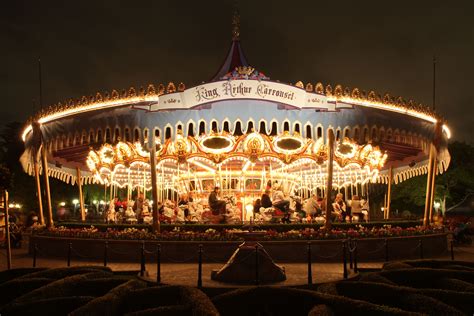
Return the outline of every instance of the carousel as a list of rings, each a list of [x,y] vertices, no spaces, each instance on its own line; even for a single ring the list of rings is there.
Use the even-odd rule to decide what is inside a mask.
[[[139,210],[148,223],[159,225],[159,221],[178,222],[185,221],[206,222],[213,221],[207,199],[217,186],[226,205],[225,222],[272,221],[278,216],[274,208],[254,208],[255,202],[267,191],[281,190],[292,203],[291,209],[315,196],[329,205],[335,192],[340,192],[348,200],[369,195],[367,183],[384,183],[389,186],[384,218],[390,218],[390,187],[417,175],[428,174],[425,220],[428,224],[431,217],[435,176],[448,168],[450,157],[446,146],[451,133],[444,119],[427,107],[410,100],[356,88],[299,82],[292,84],[274,80],[248,63],[240,43],[239,18],[234,16],[231,47],[219,70],[205,83],[188,88],[183,83],[151,84],[145,88],[99,93],[76,100],[67,100],[43,110],[28,121],[22,135],[26,147],[21,162],[26,172],[35,176],[38,193],[44,185],[46,195],[38,194],[41,223],[53,224],[53,207],[49,190],[49,178],[53,177],[78,187],[81,218],[85,220],[82,186],[92,184],[104,186],[104,201],[112,201],[119,191],[126,190],[127,211],[137,210],[132,205],[140,202]],[[192,198],[185,214],[177,203],[185,195]],[[49,215],[43,216],[43,198]],[[129,212],[129,217],[138,216],[135,212]]]

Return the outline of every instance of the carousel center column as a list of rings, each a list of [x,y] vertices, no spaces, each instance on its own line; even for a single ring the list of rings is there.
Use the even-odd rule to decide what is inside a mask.
[[[150,149],[150,169],[151,177],[152,193],[153,205],[152,203],[153,226],[153,230],[158,233],[160,232],[160,226],[158,208],[158,193],[157,186],[156,163],[156,146],[155,142],[153,142]]]

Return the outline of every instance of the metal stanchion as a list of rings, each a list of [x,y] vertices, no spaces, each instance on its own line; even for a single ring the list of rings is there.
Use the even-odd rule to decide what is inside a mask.
[[[308,269],[308,276],[307,274],[308,280],[308,284],[311,285],[312,283],[312,266],[311,249],[311,242],[308,242],[307,251]]]
[[[159,244],[158,243],[156,252],[157,260],[157,279],[156,279],[158,284],[162,283],[161,282],[161,244]]]
[[[258,251],[258,244],[256,244],[255,247],[255,280],[255,285],[259,285],[259,268]]]
[[[68,244],[67,260],[67,266],[70,267],[71,261],[72,244],[70,241]]]
[[[108,241],[105,241],[104,248],[104,260],[103,264],[105,268],[107,266],[108,256]]]
[[[33,249],[33,267],[36,267],[37,257],[37,245],[35,242]]]
[[[454,253],[454,242],[455,241],[451,240],[450,244],[451,260],[455,260]]]
[[[202,252],[203,252],[202,248],[202,244],[199,245],[198,256],[198,277],[197,286],[198,288],[202,288]]]
[[[353,252],[354,270],[355,273],[358,273],[357,258],[357,251],[358,243],[357,245],[357,240],[358,239],[354,240],[354,248]]]
[[[346,241],[345,239],[342,243],[342,247],[343,265],[343,275],[344,279],[347,279],[348,275],[347,266],[347,260],[346,245]]]
[[[385,256],[385,262],[388,262],[389,260],[389,252],[388,243],[388,239],[386,239],[384,240]]]
[[[145,272],[145,243],[143,240],[141,248],[141,263],[140,272],[140,276],[144,276]]]
[[[349,268],[352,269],[353,269],[353,255],[351,250],[352,246],[352,240],[350,237],[348,241],[349,255]]]
[[[424,258],[423,249],[423,239],[420,238],[419,243],[420,255],[420,259],[423,259]]]

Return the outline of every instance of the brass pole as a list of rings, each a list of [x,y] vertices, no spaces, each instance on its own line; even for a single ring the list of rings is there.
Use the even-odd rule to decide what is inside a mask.
[[[39,166],[35,156],[34,166],[34,170],[36,183],[37,194],[39,211],[40,223],[42,225],[46,224],[45,223],[43,209],[42,198],[40,181]]]
[[[153,226],[153,230],[157,233],[161,232],[160,231],[160,225],[158,207],[158,193],[157,186],[156,163],[156,145],[153,141],[150,152],[150,167],[152,190],[152,197],[153,201],[152,208]]]
[[[427,182],[426,191],[425,208],[423,224],[425,227],[428,226],[429,222],[430,207],[431,199],[431,192],[433,184],[432,185],[433,180],[433,176],[432,175],[434,167],[433,161],[434,159],[433,146],[434,148],[433,144],[430,144],[429,155],[428,171]]]
[[[80,168],[78,167],[76,167],[77,177],[77,183],[79,192],[79,196],[81,215],[81,220],[84,222],[86,218],[85,213],[84,203],[82,187],[81,172]]]
[[[8,203],[9,205],[8,196],[8,191],[5,190],[3,193],[3,198],[5,214],[5,238],[6,242],[7,262],[7,269],[10,270],[11,268],[11,254],[10,233],[9,218],[9,214]]]
[[[47,203],[49,219],[48,220],[47,227],[54,227],[51,199],[49,181],[48,168],[47,155],[44,143],[41,147],[42,161],[44,178],[45,182],[46,194]]]
[[[387,203],[385,211],[385,219],[389,219],[390,214],[391,196],[392,181],[393,175],[393,168],[394,167],[390,166],[389,171],[389,175],[387,193]]]
[[[328,129],[328,159],[327,172],[326,195],[326,215],[325,228],[330,230],[331,226],[331,212],[332,208],[331,197],[332,188],[333,172],[334,147],[334,133],[332,129]]]
[[[431,189],[429,213],[429,223],[432,223],[433,217],[433,211],[435,194],[436,176],[438,168],[437,165],[437,150],[435,146],[433,144],[433,167]]]

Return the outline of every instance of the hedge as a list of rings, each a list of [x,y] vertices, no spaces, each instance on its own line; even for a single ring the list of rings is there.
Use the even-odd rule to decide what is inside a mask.
[[[370,282],[380,283],[392,285],[396,285],[397,284],[384,277],[379,274],[381,273],[366,273],[368,274],[364,274],[360,275],[359,280],[359,281]]]
[[[87,291],[76,285],[85,280],[95,279],[107,277],[111,277],[111,274],[105,271],[95,271],[92,272],[66,277],[52,282],[45,285],[17,298],[14,302],[24,302],[42,299],[57,297],[79,296],[87,294]]]
[[[5,282],[0,285],[0,293],[3,293],[0,296],[0,307],[11,302],[13,300],[34,290],[41,287],[46,285],[54,281],[54,279],[46,278],[32,278],[28,279],[15,279]]]
[[[474,272],[466,271],[461,271],[445,269],[414,268],[412,269],[395,270],[381,271],[380,275],[384,277],[397,284],[419,288],[433,287],[430,283],[434,280],[442,278],[450,278],[459,279],[470,283],[474,283]]]
[[[25,275],[28,274],[41,271],[46,270],[46,268],[15,268],[17,269],[12,269],[8,270],[0,271],[0,284]]]
[[[157,286],[138,290],[129,293],[125,296],[124,301],[125,307],[128,312],[133,312],[161,307],[176,305],[189,305],[193,312],[199,315],[217,315],[218,313],[208,296],[198,289],[184,286]]]
[[[8,305],[1,309],[0,313],[6,315],[43,315],[54,316],[56,315],[61,316],[66,315],[75,309],[87,303],[93,299],[93,297],[87,296],[75,296],[73,297],[67,297],[49,298],[24,302],[20,302]]]
[[[72,267],[58,268],[48,269],[32,273],[26,274],[20,277],[21,279],[34,278],[52,278],[58,280],[69,276],[86,273],[91,272],[103,271],[107,272],[111,274],[112,270],[108,267],[98,266],[75,266],[77,267]]]
[[[449,304],[444,303],[430,296],[426,296],[424,292],[410,288],[370,282],[351,281],[347,282],[340,282],[322,286],[318,290],[330,292],[328,293],[345,296],[358,300],[362,300],[377,304],[400,308],[404,310],[422,313],[433,314],[462,315],[463,313]]]
[[[138,289],[146,287],[146,283],[142,281],[136,280],[129,280],[129,281],[118,286],[109,291],[108,293],[103,296],[94,299],[89,302],[83,306],[80,307],[71,312],[70,316],[87,316],[92,315],[103,316],[122,315],[124,310],[124,306],[122,301],[124,296],[129,292]]]
[[[446,268],[449,266],[455,266],[456,268],[457,269],[462,267],[466,269],[467,270],[474,269],[474,262],[461,261],[457,260],[440,260],[426,259],[422,259],[420,260],[406,260],[402,261],[402,263],[407,264],[413,267],[424,268],[433,268],[435,269]]]
[[[142,310],[125,314],[127,316],[150,316],[154,315],[167,316],[176,316],[199,315],[207,315],[205,314],[193,314],[191,306],[187,305],[171,305],[169,306],[164,306]]]
[[[316,305],[309,311],[308,316],[332,316],[334,315],[334,311],[327,305],[323,304],[318,304],[320,305]]]
[[[450,278],[439,278],[441,279],[436,279],[434,282],[435,287],[444,289],[462,292],[467,292],[474,293],[474,285],[468,282],[463,281],[458,279]]]
[[[407,312],[397,308],[382,306],[363,301],[301,289],[270,287],[253,287],[247,288],[239,289],[214,297],[212,301],[222,315],[267,315],[271,314],[284,315],[306,315],[315,305],[324,304],[330,306],[337,315],[360,313],[358,314],[369,313],[372,315],[418,315],[420,314]]]

